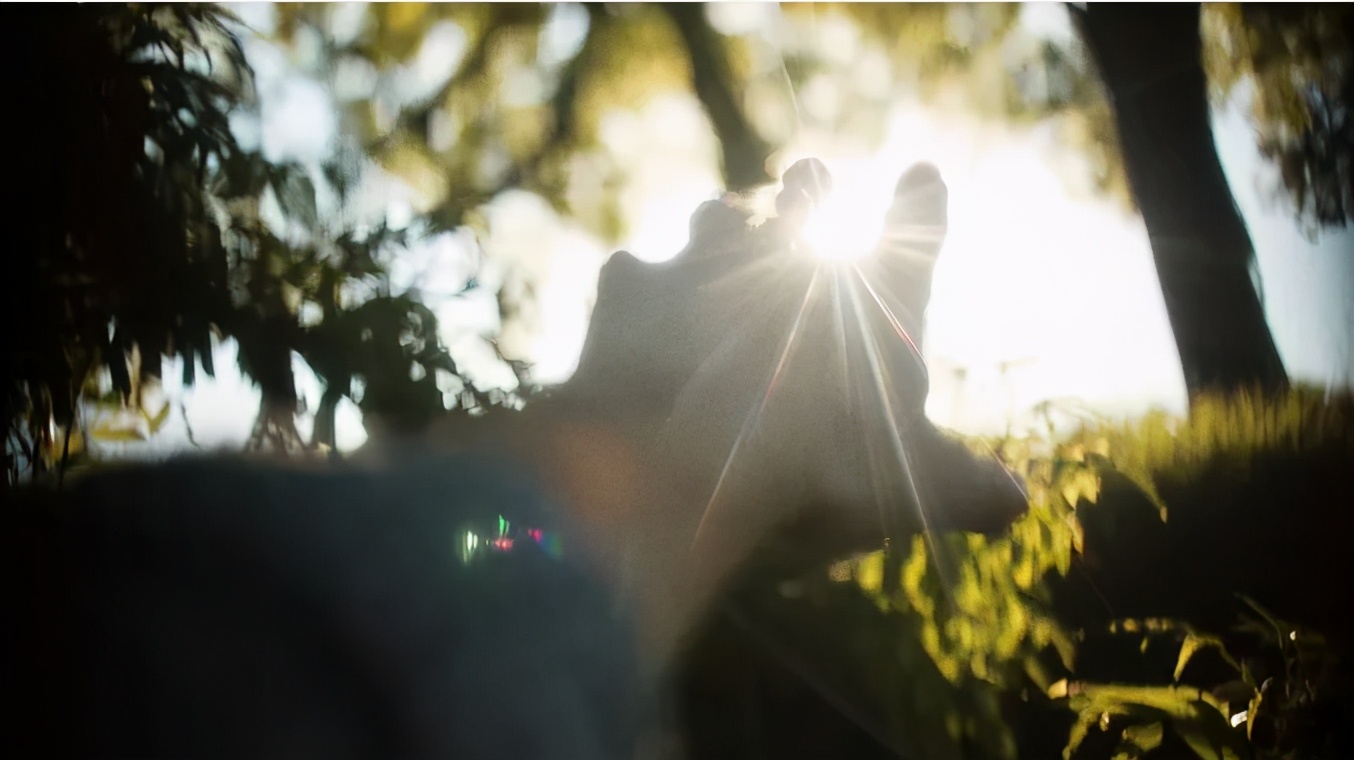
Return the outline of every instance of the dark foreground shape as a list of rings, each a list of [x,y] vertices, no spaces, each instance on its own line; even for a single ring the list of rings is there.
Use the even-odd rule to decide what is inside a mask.
[[[1025,509],[1025,496],[998,461],[974,456],[924,419],[928,376],[918,348],[932,267],[945,230],[945,187],[935,169],[921,164],[903,173],[878,251],[857,269],[832,269],[800,253],[795,224],[826,183],[812,161],[787,171],[785,215],[754,228],[747,212],[724,200],[703,204],[693,217],[691,243],[674,260],[652,265],[620,252],[602,269],[593,319],[575,377],[520,410],[434,424],[423,441],[389,441],[372,446],[365,465],[302,471],[228,461],[200,461],[93,476],[65,502],[5,511],[7,575],[19,594],[7,602],[5,692],[17,701],[5,739],[57,756],[212,757],[442,757],[494,760],[634,758],[640,728],[672,718],[651,714],[648,700],[671,684],[691,639],[718,609],[732,579],[780,533],[799,535],[797,562],[822,562],[928,530],[1001,531]],[[776,726],[824,711],[821,702],[768,703]],[[563,562],[537,552],[535,527],[565,535]],[[505,540],[465,565],[461,554],[499,537]],[[647,748],[663,751],[673,730],[659,727]],[[713,745],[696,741],[689,752],[697,760]],[[408,452],[475,452],[472,458]],[[848,754],[861,742],[827,743]],[[616,616],[622,602],[635,621]]]
[[[568,560],[551,557],[554,516],[521,474],[465,457],[408,464],[380,474],[344,470],[309,473],[231,461],[190,461],[92,476],[59,503],[53,495],[5,508],[6,615],[5,672],[7,748],[54,757],[398,758],[631,758],[643,709],[629,622],[620,616],[605,589]],[[512,550],[493,547],[502,514]]]

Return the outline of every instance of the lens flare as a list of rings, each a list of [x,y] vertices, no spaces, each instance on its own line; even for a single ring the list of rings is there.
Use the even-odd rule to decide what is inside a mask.
[[[872,252],[881,238],[884,226],[884,213],[877,203],[864,202],[853,194],[839,190],[828,197],[809,215],[801,234],[802,238],[813,255],[822,260],[835,262],[859,260]]]
[[[781,381],[796,344],[805,315],[812,303],[818,282],[816,271],[809,283],[804,297],[776,363],[767,380],[766,386],[757,405],[750,409],[739,432],[732,445],[703,512],[692,540],[692,550],[699,544],[741,447],[764,413],[767,405]]]

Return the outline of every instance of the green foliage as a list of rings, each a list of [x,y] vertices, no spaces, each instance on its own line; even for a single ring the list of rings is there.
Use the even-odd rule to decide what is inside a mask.
[[[1260,150],[1279,167],[1282,181],[1296,212],[1312,233],[1321,226],[1345,226],[1354,214],[1354,157],[1349,146],[1354,144],[1354,120],[1349,111],[1354,92],[1354,9],[1347,4],[1246,4],[1220,3],[1204,5],[1205,63],[1213,84],[1215,100],[1223,100],[1246,82]]]
[[[1225,618],[1211,617],[1202,625],[1159,616],[1106,620],[1102,611],[1071,607],[1061,591],[1063,579],[1097,570],[1088,531],[1126,545],[1110,557],[1119,562],[1156,562],[1155,549],[1127,526],[1144,521],[1161,525],[1168,513],[1156,486],[1221,466],[1224,473],[1267,472],[1258,465],[1266,456],[1320,457],[1334,450],[1354,454],[1354,398],[1299,386],[1282,398],[1245,394],[1199,398],[1188,421],[1153,415],[1133,423],[1098,422],[1058,441],[1031,439],[995,441],[997,453],[1025,482],[1031,510],[1003,536],[951,535],[918,536],[911,542],[897,578],[885,578],[887,549],[835,563],[826,574],[799,576],[792,600],[766,587],[743,596],[744,609],[795,659],[795,667],[819,689],[828,691],[903,752],[924,757],[1006,758],[1053,750],[1024,746],[1019,726],[1048,720],[1049,709],[1073,718],[1051,723],[1067,758],[1113,757],[1288,758],[1320,756],[1332,731],[1331,705],[1354,697],[1335,677],[1338,649],[1312,628],[1281,621],[1249,599],[1229,604]],[[1126,484],[1160,506],[1134,517],[1117,511],[1139,509],[1134,503],[1105,497]],[[1171,502],[1172,524],[1207,506],[1199,497]],[[1166,610],[1171,588],[1143,589]],[[1217,597],[1235,600],[1236,587],[1218,587]],[[1229,540],[1218,526],[1215,540]]]
[[[1321,635],[1276,619],[1252,600],[1242,598],[1248,610],[1226,637],[1201,633],[1188,624],[1165,620],[1122,620],[1110,626],[1112,635],[1142,637],[1141,651],[1146,652],[1153,639],[1180,642],[1171,684],[1135,685],[1059,681],[1049,695],[1062,700],[1077,715],[1063,755],[1072,758],[1094,729],[1120,736],[1113,758],[1140,758],[1161,744],[1165,725],[1192,753],[1205,760],[1311,757],[1326,741],[1322,734],[1335,727],[1312,725],[1323,700],[1328,702],[1337,686],[1331,681],[1335,660]],[[1190,685],[1180,682],[1190,664],[1204,651],[1215,652],[1213,675],[1205,685]],[[1229,646],[1248,653],[1244,659],[1231,655]]]
[[[1119,425],[1106,425],[1079,433],[1076,439],[1083,442],[1094,439],[1105,451],[1112,451],[1112,466],[1127,476],[1165,511],[1156,487],[1158,479],[1186,476],[1207,466],[1222,467],[1239,474],[1250,470],[1257,459],[1274,451],[1300,455],[1314,453],[1347,440],[1354,423],[1354,400],[1347,394],[1336,394],[1306,385],[1297,385],[1287,394],[1275,398],[1249,389],[1226,395],[1207,395],[1193,401],[1188,420],[1179,420],[1162,413],[1152,413],[1135,422]]]
[[[935,705],[946,705],[943,724],[954,742],[985,747],[990,757],[1014,757],[1015,739],[999,708],[996,693],[1033,685],[1041,690],[1050,688],[1056,673],[1073,669],[1077,637],[1052,616],[1044,580],[1048,574],[1066,574],[1081,538],[1074,512],[1078,503],[1095,498],[1099,486],[1096,470],[1077,445],[1060,446],[1048,455],[1038,456],[1023,442],[1009,442],[1003,452],[1009,466],[1027,482],[1031,510],[1003,536],[992,538],[971,534],[914,537],[898,579],[883,578],[885,551],[869,554],[832,569],[833,577],[849,579],[874,601],[889,630],[907,633],[908,646],[917,646],[944,680],[929,692]],[[983,696],[992,709],[973,713],[967,703],[972,692]]]
[[[5,416],[8,444],[24,439],[36,449],[52,449],[54,423],[71,430],[81,390],[92,371],[107,368],[113,387],[124,399],[136,397],[144,376],[159,374],[159,357],[166,352],[183,357],[188,373],[199,361],[210,372],[211,331],[230,311],[227,241],[216,217],[221,200],[206,189],[226,165],[251,163],[230,134],[228,119],[232,106],[247,99],[249,76],[238,41],[227,28],[229,16],[214,8],[195,6],[90,7],[64,14],[37,13],[23,44],[8,51],[15,63],[7,80],[16,83],[20,130],[26,133],[15,177],[32,183],[31,193],[16,196],[15,214],[24,220],[4,277],[8,330],[19,333],[8,344]],[[137,346],[142,359],[142,373],[132,375],[124,359]],[[23,171],[28,160],[42,165],[39,171]]]
[[[1107,732],[1116,720],[1127,720],[1131,724],[1121,732],[1122,741],[1115,751],[1115,758],[1139,757],[1157,748],[1163,738],[1163,723],[1168,721],[1193,752],[1206,760],[1236,760],[1247,755],[1244,740],[1228,724],[1224,706],[1199,689],[1171,686],[1078,685],[1076,689],[1068,692],[1068,707],[1078,714],[1063,755],[1070,760],[1091,729],[1097,726]]]
[[[339,7],[331,5],[282,4],[276,39],[298,53],[314,38],[327,40],[318,54],[300,62],[315,76],[335,80],[353,67],[373,69],[378,84],[371,90],[342,104],[346,125],[376,160],[419,190],[418,208],[441,230],[461,226],[477,209],[510,189],[535,192],[605,241],[616,242],[625,232],[617,201],[628,174],[600,141],[600,124],[609,111],[640,109],[655,97],[674,92],[696,93],[710,110],[717,91],[733,87],[731,70],[715,81],[693,81],[688,45],[665,9],[658,5],[597,5],[393,3],[371,5],[363,15],[358,33],[350,39],[334,41],[328,31]],[[430,86],[403,94],[399,83],[409,78],[435,29],[464,41],[453,67]],[[578,27],[581,37],[575,49],[543,51],[543,35],[551,24]],[[716,35],[706,57],[729,55]],[[724,130],[719,136],[752,145],[755,141]],[[729,176],[731,186],[747,186],[746,178]],[[733,128],[747,130],[739,115]]]
[[[600,140],[600,123],[610,111],[638,109],[659,95],[690,92],[699,99],[721,144],[727,186],[738,191],[767,181],[766,163],[797,130],[807,127],[868,146],[882,138],[890,112],[900,98],[919,97],[931,105],[1007,122],[1032,123],[1055,116],[1063,141],[1090,153],[1096,189],[1131,204],[1109,105],[1087,56],[1078,46],[1026,37],[1016,31],[1022,8],[1007,3],[982,5],[810,3],[785,5],[780,21],[754,35],[724,36],[713,30],[702,12],[692,6],[636,5],[438,4],[398,3],[371,5],[353,37],[335,41],[329,31],[340,8],[329,5],[281,4],[277,36],[313,76],[337,82],[346,72],[366,67],[376,74],[372,91],[349,97],[343,105],[346,125],[385,167],[410,180],[421,192],[419,208],[445,229],[462,224],[475,209],[511,188],[536,192],[603,239],[615,242],[625,233],[615,200],[627,182],[627,171]],[[433,33],[455,28],[465,42],[456,61],[432,88],[402,97],[396,84],[413,69]],[[543,34],[565,17],[585,30],[579,45],[562,60],[542,55]],[[836,106],[826,111],[811,106],[811,91],[831,89]]]
[[[896,89],[917,94],[931,104],[1009,123],[1031,123],[1053,118],[1062,144],[1075,147],[1090,158],[1095,190],[1128,206],[1133,205],[1108,99],[1084,40],[1031,39],[1015,31],[1021,6],[1006,4],[893,4],[805,3],[785,6],[786,16],[806,30],[819,30],[842,18],[857,26],[861,37],[860,50],[881,49],[891,63]],[[1260,151],[1279,167],[1282,185],[1311,235],[1322,226],[1345,226],[1354,208],[1354,124],[1349,111],[1354,83],[1354,13],[1348,4],[1254,4],[1212,3],[1203,6],[1204,61],[1215,101],[1223,101],[1245,83]],[[821,72],[839,71],[842,92],[852,93],[850,65],[832,64],[834,50],[825,55],[808,47],[785,52],[788,72],[798,89]],[[858,116],[880,111],[858,97],[847,96],[832,131],[868,131]]]
[[[784,15],[796,34],[778,35],[785,69],[775,68],[772,84],[784,90],[786,76],[796,92],[803,92],[817,79],[833,80],[839,105],[828,121],[800,108],[797,112],[801,126],[820,127],[841,139],[864,139],[866,146],[883,136],[882,124],[900,98],[917,98],[931,107],[1015,126],[1052,122],[1061,143],[1082,152],[1090,159],[1091,185],[1096,192],[1128,207],[1133,205],[1109,103],[1093,64],[1080,42],[1038,38],[1018,28],[1023,6],[1012,4],[937,4],[804,3],[784,5]],[[887,62],[888,82],[881,95],[858,85],[862,70],[873,71],[874,55]],[[818,40],[837,38],[827,32],[840,23],[855,29],[860,38],[850,53]],[[1073,184],[1083,186],[1086,179],[1078,177]]]
[[[231,14],[214,6],[86,6],[67,13],[37,12],[21,44],[7,49],[7,81],[14,84],[24,151],[10,151],[8,175],[33,185],[13,198],[12,213],[23,219],[2,277],[7,330],[5,394],[6,460],[10,483],[25,470],[61,469],[85,449],[85,433],[99,441],[138,441],[164,425],[166,411],[142,403],[155,392],[164,355],[181,359],[186,386],[194,382],[198,365],[212,376],[214,342],[227,337],[237,341],[241,369],[261,387],[263,399],[251,447],[306,448],[293,426],[298,403],[291,362],[296,354],[313,366],[326,388],[315,444],[332,445],[332,411],[343,395],[359,398],[365,411],[387,415],[405,426],[443,409],[443,390],[458,386],[462,409],[512,401],[465,381],[441,344],[433,314],[413,297],[391,293],[386,272],[391,255],[408,243],[409,229],[340,230],[318,214],[315,177],[296,163],[273,163],[238,143],[230,121],[253,108],[252,79]],[[342,200],[351,179],[337,159],[321,173]],[[107,417],[117,405],[132,413],[131,421],[81,420],[85,401],[96,401],[95,417]],[[266,219],[263,210],[271,198],[283,214],[281,224]],[[367,394],[357,393],[353,380],[363,380]]]
[[[1345,462],[1354,461],[1354,397],[1299,385],[1279,398],[1248,392],[1197,398],[1186,421],[1155,414],[1133,424],[1103,425],[1087,434],[1104,437],[1116,469],[1132,473],[1138,488],[1161,506],[1164,523],[1133,515],[1133,500],[1116,499],[1115,511],[1085,510],[1082,517],[1088,537],[1088,570],[1114,598],[1137,609],[1198,617],[1188,623],[1171,620],[1126,620],[1110,625],[1109,638],[1096,634],[1102,660],[1096,669],[1119,680],[1134,672],[1148,679],[1154,697],[1187,699],[1192,688],[1209,695],[1210,711],[1195,703],[1191,717],[1176,716],[1166,723],[1199,757],[1311,757],[1342,756],[1328,744],[1341,728],[1333,713],[1354,696],[1332,679],[1337,660],[1313,626],[1342,637],[1336,651],[1347,650],[1350,640],[1338,617],[1322,612],[1341,591],[1331,572],[1343,572],[1338,541],[1322,537],[1344,532],[1344,518],[1329,509],[1347,502],[1352,491]],[[1280,622],[1252,599],[1227,602],[1233,593],[1263,589],[1268,599],[1311,618],[1303,626]],[[1122,702],[1112,713],[1117,729],[1162,719],[1152,708],[1116,692]],[[1112,643],[1112,639],[1141,636],[1140,657]],[[1082,703],[1081,723],[1092,720],[1092,706]],[[1245,745],[1237,743],[1238,725],[1244,719]]]

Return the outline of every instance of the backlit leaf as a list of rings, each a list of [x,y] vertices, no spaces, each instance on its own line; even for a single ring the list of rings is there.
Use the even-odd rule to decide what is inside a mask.
[[[94,440],[107,443],[143,441],[147,437],[135,427],[117,427],[109,425],[100,425],[91,430],[89,436]]]

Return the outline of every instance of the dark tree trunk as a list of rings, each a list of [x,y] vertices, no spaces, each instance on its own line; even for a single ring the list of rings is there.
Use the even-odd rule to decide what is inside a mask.
[[[748,121],[736,94],[726,45],[705,18],[705,5],[698,3],[665,3],[661,7],[675,25],[688,51],[692,68],[692,85],[709,117],[721,145],[725,178],[730,190],[743,190],[766,184],[776,179],[768,173],[766,162],[773,150]]]
[[[1143,6],[1088,2],[1083,9],[1068,6],[1109,90],[1130,185],[1146,225],[1167,311],[1191,399],[1206,391],[1228,391],[1249,387],[1277,390],[1288,381],[1249,272],[1255,251],[1223,172],[1213,137],[1201,51],[1199,3]]]

